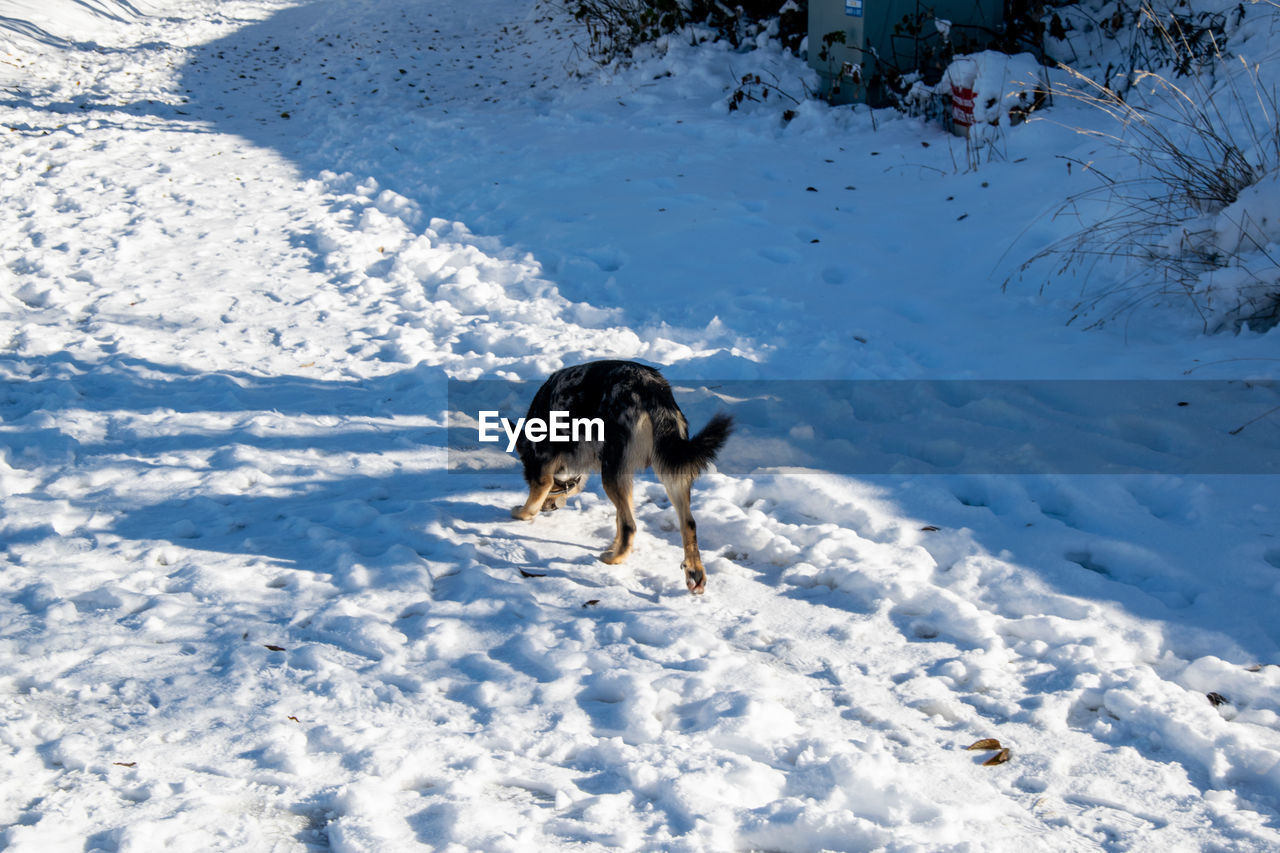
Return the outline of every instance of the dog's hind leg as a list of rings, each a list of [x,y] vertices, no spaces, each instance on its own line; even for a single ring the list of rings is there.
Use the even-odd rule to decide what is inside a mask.
[[[636,529],[633,506],[631,477],[619,471],[601,472],[604,489],[616,509],[616,535],[610,547],[599,558],[607,564],[617,564],[622,562],[628,557],[633,545]]]
[[[556,464],[544,464],[536,477],[529,482],[529,495],[524,505],[512,509],[512,516],[517,519],[524,520],[532,520],[543,507],[554,485],[554,472],[556,468]]]
[[[670,482],[664,482],[664,486],[677,514],[681,533],[684,556],[681,566],[684,572],[687,587],[691,593],[699,595],[705,591],[706,575],[701,559],[697,539],[696,524],[691,511],[691,478],[679,477]]]

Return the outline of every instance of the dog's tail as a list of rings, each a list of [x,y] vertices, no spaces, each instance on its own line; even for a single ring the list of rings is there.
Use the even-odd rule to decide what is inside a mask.
[[[654,438],[654,463],[660,478],[665,480],[669,477],[693,479],[703,472],[715,458],[733,430],[733,418],[724,412],[715,414],[701,432],[689,438],[682,437],[674,426],[669,429],[656,428]]]

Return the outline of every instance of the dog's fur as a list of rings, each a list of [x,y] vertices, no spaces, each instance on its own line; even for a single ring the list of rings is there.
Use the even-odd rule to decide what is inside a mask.
[[[714,416],[700,433],[689,439],[687,422],[675,400],[669,384],[656,369],[629,361],[595,361],[554,372],[534,396],[526,417],[548,420],[552,411],[567,411],[570,418],[600,418],[604,423],[603,441],[530,442],[522,430],[516,444],[530,491],[526,503],[511,512],[516,519],[531,520],[539,513],[555,510],[584,488],[590,471],[600,470],[605,492],[616,508],[616,537],[600,559],[609,564],[621,563],[630,554],[636,530],[632,497],[632,475],[651,465],[667,492],[679,518],[684,554],[682,567],[688,589],[696,595],[705,592],[706,576],[697,545],[696,526],[690,510],[691,483],[714,459],[732,430],[732,418],[723,412]]]

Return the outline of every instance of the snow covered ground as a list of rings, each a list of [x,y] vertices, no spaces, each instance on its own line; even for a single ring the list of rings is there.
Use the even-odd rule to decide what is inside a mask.
[[[1161,472],[1185,438],[1176,425],[1107,420],[1096,434],[1156,454],[1137,475],[941,473],[961,442],[895,446],[927,474],[849,476],[817,457],[808,469],[730,468],[700,479],[693,499],[710,580],[705,597],[685,593],[672,511],[656,481],[637,483],[640,538],[627,564],[598,563],[614,522],[599,486],[531,525],[508,518],[524,489],[514,470],[451,472],[446,445],[449,379],[540,379],[556,367],[594,357],[642,358],[684,382],[698,429],[697,381],[1234,379],[1232,405],[1196,423],[1221,436],[1274,406],[1280,332],[1201,336],[1198,321],[1157,310],[1087,332],[1066,324],[1074,283],[1000,282],[1071,224],[1036,217],[1089,180],[1062,160],[1114,157],[1069,126],[1092,120],[1076,104],[1056,103],[1045,120],[1007,129],[978,157],[934,124],[803,101],[788,124],[774,102],[726,110],[735,81],[758,72],[800,98],[808,70],[771,46],[747,54],[673,39],[628,67],[594,68],[574,47],[564,12],[524,0],[441,3],[384,0],[3,0],[0,4],[0,372],[0,839],[10,850],[645,849],[680,850],[1259,850],[1280,848],[1280,487],[1275,476]],[[948,400],[948,385],[908,384],[930,410],[1035,435],[1037,421],[1008,400]],[[803,449],[859,440],[856,423],[817,407],[780,429]],[[1280,417],[1253,419],[1238,436],[1274,472]],[[1272,8],[1250,5],[1249,42],[1257,60],[1280,38]],[[777,408],[745,406],[742,436],[777,429]],[[1035,414],[1090,420],[1071,399],[1039,397]],[[1012,750],[1002,765],[964,747],[985,737]]]

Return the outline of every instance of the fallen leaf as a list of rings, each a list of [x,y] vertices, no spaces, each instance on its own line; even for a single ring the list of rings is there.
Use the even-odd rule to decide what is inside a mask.
[[[271,651],[276,652],[281,652],[286,651],[286,649],[277,645],[265,644],[265,648]]]
[[[930,525],[926,525],[919,529],[923,532],[936,532],[940,530],[939,526]]]
[[[983,738],[964,748],[967,750],[998,750],[1002,748],[1001,744],[997,739],[991,738]]]
[[[296,716],[290,715],[286,718],[292,721],[300,723],[300,721]]]
[[[593,599],[586,601],[583,605],[584,608],[591,606],[597,605],[600,600],[598,599]]]
[[[521,577],[526,578],[532,578],[545,577],[545,573],[536,573],[528,572],[522,569],[519,569]]]
[[[135,767],[137,762],[113,762],[113,766],[119,766],[129,768]]]
[[[1009,748],[1004,748],[983,762],[983,766],[994,766],[1005,763],[1011,758],[1011,752]]]
[[[1221,694],[1216,692],[1208,692],[1206,695],[1211,704],[1216,707],[1225,704],[1229,704],[1229,700]]]

